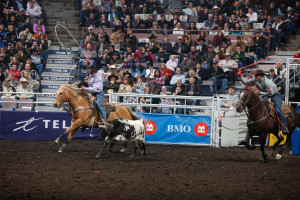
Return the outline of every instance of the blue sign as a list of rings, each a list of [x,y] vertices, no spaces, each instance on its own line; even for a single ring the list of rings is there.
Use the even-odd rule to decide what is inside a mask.
[[[211,116],[184,115],[162,114],[154,114],[136,113],[139,115],[146,121],[146,133],[145,138],[146,142],[157,143],[185,144],[202,145],[210,145],[211,131]]]
[[[54,140],[66,130],[71,124],[71,117],[68,113],[64,112],[29,112],[7,111],[0,111],[0,121],[1,125],[0,132],[0,139],[15,140]],[[78,130],[74,137],[75,138],[85,139],[86,138],[95,138],[99,135],[97,129],[94,129],[92,133],[96,136],[92,137],[90,135],[90,129],[86,129],[82,134],[81,130]]]

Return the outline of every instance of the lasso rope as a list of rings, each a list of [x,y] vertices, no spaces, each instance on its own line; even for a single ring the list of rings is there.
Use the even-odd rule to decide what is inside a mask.
[[[68,52],[75,56],[75,57],[79,59],[71,68],[71,71],[70,72],[66,81],[68,86],[69,82],[69,78],[71,77],[70,74],[71,76],[71,72],[73,69],[73,68],[77,67],[77,65],[81,60],[85,60],[79,57],[81,56],[79,56],[75,53],[67,48],[60,40],[57,33],[57,27],[60,26],[64,28],[72,38],[75,42],[81,51],[85,56],[86,58],[86,54],[85,53],[77,41],[74,37],[73,35],[64,25],[60,24],[56,24],[55,29],[56,38],[57,38],[59,43],[61,46],[62,47]],[[93,123],[92,126],[92,127],[90,131],[90,137],[94,137],[94,134],[92,134],[93,127]]]
[[[277,64],[282,62],[282,57],[278,55],[273,55],[269,56],[264,59],[251,64],[241,68],[239,69],[241,70],[249,67],[254,66],[266,60],[271,58],[272,57],[280,57],[280,60],[277,62],[273,64],[268,65],[255,68],[251,69],[252,70],[264,68],[269,67],[274,65],[278,65]],[[247,70],[242,71],[244,72]]]

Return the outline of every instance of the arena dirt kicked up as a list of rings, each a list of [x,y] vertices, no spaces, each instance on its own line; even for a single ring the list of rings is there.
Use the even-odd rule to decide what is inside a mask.
[[[97,199],[218,199],[300,199],[300,156],[284,154],[283,159],[279,161],[271,160],[267,164],[262,163],[259,149],[252,151],[242,148],[216,148],[158,145],[147,145],[147,156],[143,157],[139,152],[134,159],[127,159],[133,149],[130,143],[127,153],[109,153],[107,149],[103,153],[101,158],[97,160],[94,157],[103,143],[91,140],[73,140],[64,154],[59,154],[57,151],[60,146],[49,141],[10,141],[0,140],[0,147],[1,156],[0,163],[1,176],[0,187],[0,199],[31,199],[35,200],[50,199],[68,199],[72,200]],[[115,151],[121,149],[121,143],[114,146]],[[270,157],[270,148],[266,149]]]

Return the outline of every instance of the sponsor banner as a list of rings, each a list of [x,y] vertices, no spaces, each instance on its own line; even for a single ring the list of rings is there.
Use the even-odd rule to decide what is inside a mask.
[[[59,90],[57,89],[61,86],[59,85],[49,85],[43,84],[42,87],[42,89],[54,89]]]
[[[46,72],[61,73],[69,73],[67,74],[71,73],[75,73],[75,69],[68,69],[54,68],[47,68],[43,71]]]
[[[62,77],[48,76],[44,76],[43,75],[42,80],[57,81],[74,81],[74,77],[70,76],[71,77]]]
[[[69,52],[65,51],[65,49],[61,50],[63,51],[55,50],[49,50],[49,52],[48,50],[49,54],[64,55],[73,55]]]
[[[70,126],[71,122],[71,117],[68,113],[60,112],[34,112],[0,111],[0,121],[1,125],[0,132],[0,139],[17,140],[54,140],[64,132]],[[92,133],[95,136],[91,137],[89,128],[83,132],[80,130],[75,134],[74,138],[86,139],[89,138],[95,138],[99,135],[97,129],[94,129]]]
[[[210,145],[211,129],[211,116],[184,115],[162,114],[152,114],[138,113],[146,122],[146,128],[145,140],[146,142],[159,143],[185,144],[202,145]]]
[[[72,60],[56,60],[48,59],[47,62],[47,64],[65,64],[74,65],[76,62]]]

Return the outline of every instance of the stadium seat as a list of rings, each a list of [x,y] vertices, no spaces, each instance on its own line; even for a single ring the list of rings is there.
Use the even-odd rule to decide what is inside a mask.
[[[1,102],[2,108],[13,108],[13,109],[17,107],[17,100],[16,99],[4,98],[6,99],[2,99],[2,101],[9,101],[7,102]]]
[[[33,100],[34,99],[19,99],[18,102],[27,102],[25,103],[18,103],[18,108],[25,109],[30,109],[30,111],[33,107],[33,102],[32,104]]]
[[[200,87],[200,92],[201,90],[200,96],[213,96],[213,93],[212,93],[210,85],[205,85],[201,84]]]

